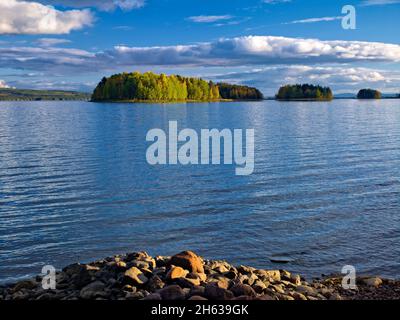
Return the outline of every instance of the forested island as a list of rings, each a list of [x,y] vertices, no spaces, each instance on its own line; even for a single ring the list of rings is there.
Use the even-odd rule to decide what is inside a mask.
[[[382,97],[382,95],[380,91],[371,89],[363,89],[359,91],[357,95],[357,99],[381,99]]]
[[[308,84],[298,84],[294,85],[286,85],[281,87],[276,95],[276,100],[301,100],[310,101],[314,100],[319,101],[329,101],[333,99],[333,95],[332,90],[328,87],[317,86]]]
[[[4,88],[0,88],[0,101],[39,101],[43,100],[48,101],[52,101],[59,100],[57,101],[68,100],[90,100],[90,94],[86,93],[76,92],[72,91],[50,90],[38,90],[20,89]]]
[[[135,102],[146,101],[163,102],[186,101],[209,101],[232,100],[258,100],[263,99],[263,95],[258,89],[246,86],[237,85],[233,85],[225,83],[215,83],[198,78],[188,77],[183,77],[179,75],[173,75],[157,74],[150,72],[142,73],[134,72],[113,75],[108,78],[104,77],[94,90],[91,100],[95,102],[106,101],[130,101]]]

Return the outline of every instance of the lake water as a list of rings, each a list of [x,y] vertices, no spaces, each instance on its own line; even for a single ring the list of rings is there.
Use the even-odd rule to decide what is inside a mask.
[[[265,268],[284,268],[311,277],[339,271],[346,264],[354,265],[359,272],[400,278],[400,100],[367,101],[336,100],[331,102],[249,102],[152,105],[148,104],[98,104],[83,102],[0,102],[0,282],[7,282],[40,273],[43,265],[51,264],[58,268],[77,261],[90,261],[119,253],[146,250],[152,255],[161,254],[167,255],[190,249],[208,258],[226,259],[230,262]],[[234,166],[149,166],[144,153],[149,145],[145,138],[148,129],[167,128],[169,120],[176,120],[180,129],[187,127],[199,130],[203,128],[255,128],[255,172],[249,176],[235,176]],[[288,264],[274,264],[269,259],[288,259]]]

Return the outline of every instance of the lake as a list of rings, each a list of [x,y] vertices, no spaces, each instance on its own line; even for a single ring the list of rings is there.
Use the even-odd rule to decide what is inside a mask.
[[[250,102],[174,104],[115,104],[79,102],[0,102],[0,282],[8,282],[40,273],[43,265],[50,264],[58,268],[77,261],[86,262],[120,253],[144,250],[153,255],[168,255],[189,249],[207,258],[225,259],[234,264],[244,264],[262,268],[283,268],[311,277],[340,272],[344,265],[354,265],[358,272],[400,278],[400,100],[363,101],[351,100],[335,100],[331,102],[280,102],[272,101]],[[180,165],[150,166],[146,161],[146,133],[153,128],[167,129],[170,120],[178,121],[179,129],[226,128],[253,128],[255,132],[255,169],[251,176],[236,176],[233,165],[184,166]],[[274,263],[270,260],[284,261],[288,263]]]

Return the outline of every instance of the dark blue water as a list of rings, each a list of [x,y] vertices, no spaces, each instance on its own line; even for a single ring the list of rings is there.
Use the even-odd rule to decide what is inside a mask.
[[[341,100],[328,103],[281,103],[277,102],[149,105],[145,104],[97,104],[81,102],[0,102],[0,283],[39,273],[44,264],[51,264],[58,268],[77,261],[89,261],[118,253],[145,250],[152,254],[172,254],[185,249],[191,249],[209,258],[222,258],[236,264],[245,264],[265,268],[284,268],[312,277],[323,273],[340,272],[343,265],[352,264],[360,272],[392,277],[400,277],[400,100],[369,101]],[[177,120],[180,128],[255,128],[255,170],[252,176],[235,176],[234,166],[174,166],[152,167],[146,163],[145,151],[149,144],[144,139],[150,128],[167,128],[169,120]],[[290,260],[289,264],[273,264],[270,259],[277,256]]]

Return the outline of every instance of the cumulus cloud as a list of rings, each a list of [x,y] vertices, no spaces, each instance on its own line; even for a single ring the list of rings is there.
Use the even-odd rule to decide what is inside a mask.
[[[130,10],[140,8],[145,5],[145,0],[42,0],[41,2],[46,4],[57,5],[75,8],[83,8],[94,7],[100,10],[107,11],[111,11],[119,8],[123,10]],[[35,0],[29,0],[32,1],[37,1]]]
[[[104,58],[110,58],[119,63],[137,65],[226,65],[297,63],[328,63],[362,61],[400,61],[400,45],[372,42],[350,41],[324,41],[316,39],[303,39],[267,36],[247,36],[228,39],[222,39],[212,42],[189,45],[154,47],[136,47],[118,46],[104,54]]]
[[[376,62],[382,61],[395,62],[400,61],[400,45],[371,42],[347,41],[323,41],[315,39],[303,39],[263,36],[247,36],[190,45],[162,46],[154,47],[136,47],[120,46],[101,52],[91,52],[69,48],[56,48],[52,46],[35,48],[31,47],[0,47],[0,67],[9,68],[35,70],[52,69],[62,69],[68,72],[81,72],[107,70],[111,68],[132,69],[142,66],[155,66],[172,67],[176,66],[197,67],[213,66],[218,67],[236,67],[246,65],[305,64],[327,63]],[[48,42],[53,40],[44,40]]]
[[[76,73],[78,71],[83,72],[94,71],[98,66],[94,54],[83,50],[66,48],[42,47],[0,47],[0,68],[23,70],[30,70],[52,72]]]
[[[30,2],[14,0],[0,0],[0,34],[66,34],[92,24],[93,17],[89,9],[79,10],[60,11],[50,6],[46,6],[37,2]]]
[[[5,82],[5,81],[0,79],[0,89],[12,88]]]

